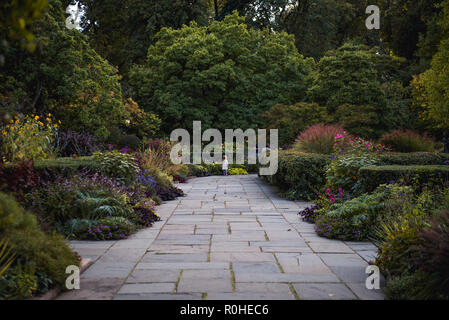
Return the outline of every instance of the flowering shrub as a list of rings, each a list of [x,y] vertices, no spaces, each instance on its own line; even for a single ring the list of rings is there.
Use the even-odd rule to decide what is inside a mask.
[[[119,240],[128,238],[136,229],[135,225],[133,223],[122,217],[110,217],[98,220],[76,219],[68,221],[64,227],[63,231],[69,239],[90,240]]]
[[[323,237],[347,241],[360,241],[366,239],[367,235],[367,229],[363,222],[359,223],[355,223],[346,217],[344,216],[331,216],[325,215],[317,217],[315,229],[318,235]]]
[[[155,180],[147,170],[140,170],[137,176],[136,182],[137,182],[146,193],[146,194],[151,196],[155,195],[156,191],[155,190],[157,183]]]
[[[368,154],[356,155],[358,154],[345,154],[336,157],[331,161],[327,167],[326,172],[326,176],[327,186],[331,188],[336,189],[340,188],[346,192],[353,193],[356,186],[358,177],[359,169],[363,167],[374,165],[376,164],[376,159],[372,155]]]
[[[367,140],[356,137],[346,137],[341,134],[339,134],[334,137],[334,142],[333,147],[334,153],[326,170],[326,174],[327,186],[333,189],[341,189],[347,192],[357,192],[358,187],[357,182],[360,168],[377,164],[377,159],[376,154],[389,150],[383,145],[375,143],[371,140]]]
[[[32,160],[45,159],[49,157],[54,153],[53,144],[58,126],[50,113],[44,118],[33,115],[20,119],[16,117],[7,125],[1,129],[1,135],[0,135],[2,142],[1,150],[5,161],[10,161],[14,162],[32,159]]]
[[[299,135],[294,146],[297,149],[301,151],[310,153],[327,154],[332,154],[335,142],[335,137],[341,137],[345,140],[349,137],[348,133],[342,127],[338,125],[328,125],[322,123],[311,126]]]
[[[387,208],[392,209],[397,209],[397,207],[392,205],[389,200],[395,198],[396,196],[405,197],[411,194],[411,188],[392,185],[381,185],[374,193],[361,196],[345,202],[339,202],[335,201],[330,205],[328,205],[316,211],[317,216],[316,221],[316,230],[319,235],[330,238],[344,240],[365,240],[372,234],[374,225],[376,225],[379,218],[386,213]],[[394,202],[395,204],[400,202]]]
[[[422,135],[410,130],[396,130],[392,132],[381,137],[380,142],[390,147],[393,151],[406,153],[417,152],[431,152],[435,151],[436,147],[436,142],[430,137],[426,134]]]
[[[119,240],[128,238],[136,229],[135,225],[131,222],[122,217],[110,217],[108,218],[102,219],[94,222],[91,228],[87,230],[87,235],[84,235],[86,239],[93,240]]]

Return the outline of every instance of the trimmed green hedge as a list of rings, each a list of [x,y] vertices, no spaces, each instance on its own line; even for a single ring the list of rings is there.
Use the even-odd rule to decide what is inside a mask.
[[[263,176],[269,183],[279,187],[286,197],[293,199],[304,199],[309,200],[317,198],[317,192],[325,185],[325,167],[330,159],[329,155],[325,155],[301,153],[289,151],[281,151],[279,154],[279,165],[277,173],[272,176]]]
[[[359,178],[358,178],[362,192],[372,192],[380,185],[402,180],[406,181],[410,181],[413,179],[417,179],[418,184],[423,184],[432,181],[436,182],[449,180],[449,165],[435,165],[413,166],[408,166],[390,165],[388,166],[373,166],[361,168],[359,171]]]
[[[378,156],[379,161],[379,165],[441,165],[445,164],[445,161],[449,161],[449,154],[440,153],[420,152],[415,153],[388,153],[382,154]]]
[[[311,154],[303,153],[291,150],[279,151],[279,167],[278,171],[275,175],[264,177],[269,183],[279,187],[284,195],[292,199],[301,199],[310,200],[316,198],[316,192],[323,188],[325,184],[325,168],[330,160],[330,155]],[[437,153],[420,152],[418,153],[386,153],[378,156],[379,165],[444,165],[445,161],[449,161],[449,154]],[[371,187],[370,191],[376,189]]]

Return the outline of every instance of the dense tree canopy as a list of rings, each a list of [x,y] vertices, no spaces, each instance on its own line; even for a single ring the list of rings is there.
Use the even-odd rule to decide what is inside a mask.
[[[382,0],[380,3],[382,9],[383,19],[383,26],[381,29],[383,40],[387,45],[396,55],[410,59],[415,59],[418,53],[419,46],[421,46],[421,55],[425,58],[431,58],[441,38],[440,30],[437,25],[437,21],[441,12],[437,5],[443,0]]]
[[[54,113],[62,122],[64,127],[76,130],[91,132],[102,138],[108,137],[108,127],[122,123],[128,115],[123,103],[120,83],[116,69],[100,56],[89,46],[88,39],[77,30],[70,30],[65,27],[65,19],[64,8],[59,0],[49,0],[49,9],[42,19],[34,24],[33,29],[39,44],[36,50],[32,53],[22,50],[20,46],[10,46],[6,52],[6,63],[0,74],[0,102],[2,106],[14,112],[33,113]]]
[[[279,145],[281,146],[293,144],[299,133],[301,132],[311,125],[318,123],[324,123],[330,121],[326,108],[315,103],[300,102],[292,105],[277,104],[261,115],[261,116],[264,121],[264,127],[268,129],[279,129]]]
[[[449,82],[447,78],[448,17],[447,0],[381,0],[377,3],[381,8],[381,30],[369,30],[365,27],[366,7],[372,3],[368,0],[111,0],[80,0],[83,14],[80,30],[67,30],[65,8],[74,0],[14,0],[0,5],[0,109],[26,113],[54,112],[70,129],[88,131],[105,138],[117,128],[142,137],[154,135],[161,124],[163,135],[178,127],[190,127],[193,120],[201,120],[204,128],[254,127],[260,125],[283,127],[281,140],[290,141],[305,122],[317,121],[325,107],[329,120],[340,123],[355,134],[375,137],[386,131],[397,128],[424,129],[415,114],[420,113],[429,127],[446,128]],[[316,109],[317,117],[309,117],[308,113]],[[414,96],[410,82],[414,75]]]
[[[415,83],[416,85],[415,93],[417,96],[417,100],[423,112],[422,113],[423,118],[431,123],[434,127],[442,129],[449,129],[449,39],[448,35],[449,29],[449,1],[445,0],[443,4],[444,12],[440,24],[445,33],[446,37],[440,44],[438,51],[433,58],[431,64],[431,68],[419,77]]]
[[[145,110],[154,112],[161,117],[163,130],[167,133],[178,127],[191,128],[193,120],[203,120],[203,128],[212,127],[221,129],[228,128],[240,128],[257,127],[260,122],[256,116],[277,103],[290,104],[304,99],[313,62],[302,57],[295,48],[293,38],[285,33],[271,33],[267,30],[261,31],[249,29],[243,22],[244,18],[235,14],[226,17],[224,21],[215,21],[208,27],[200,27],[195,23],[177,30],[165,28],[159,33],[157,43],[149,48],[147,64],[134,68],[130,74],[130,82],[133,97]]]
[[[310,98],[322,105],[327,106],[329,114],[333,115],[334,121],[345,125],[348,130],[355,134],[366,136],[378,136],[387,130],[403,126],[409,120],[405,116],[408,112],[409,104],[404,96],[400,94],[404,90],[400,82],[394,80],[399,77],[397,70],[401,64],[402,60],[391,56],[378,54],[376,48],[371,49],[365,46],[347,43],[339,49],[330,52],[319,61],[317,76],[309,92]],[[390,86],[394,86],[394,91],[389,90]],[[365,127],[361,132],[357,127]],[[391,116],[395,117],[396,121],[392,121]]]
[[[306,56],[313,57],[318,60],[328,51],[339,47],[349,39],[359,38],[370,44],[378,45],[378,31],[368,31],[365,26],[365,21],[366,17],[365,10],[369,1],[364,1],[310,0],[294,1],[295,4],[290,6],[280,14],[279,21],[279,27],[294,35],[296,40],[296,45],[299,51]]]
[[[36,46],[35,36],[30,29],[34,21],[42,17],[44,10],[48,4],[48,0],[17,0],[13,1],[3,1],[0,5],[0,67],[5,63],[4,52],[8,46],[8,39],[19,43],[29,51],[33,51]]]
[[[187,24],[191,21],[195,21],[201,25],[207,24],[207,13],[206,0],[172,0],[168,1],[148,0],[81,0],[80,2],[84,7],[85,12],[81,24],[84,33],[88,35],[94,49],[110,62],[126,74],[133,63],[144,63],[149,45],[153,43],[154,37],[162,27],[180,28],[183,24]]]

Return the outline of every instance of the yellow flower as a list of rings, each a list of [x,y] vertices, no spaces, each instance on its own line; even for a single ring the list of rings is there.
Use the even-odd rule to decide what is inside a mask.
[[[36,115],[34,118],[34,120],[38,120],[39,118],[40,117]]]
[[[50,114],[49,112],[48,117],[51,117],[51,113]]]
[[[62,121],[58,120],[58,123],[61,124],[61,122]]]
[[[54,128],[58,128],[58,125],[56,124],[54,124]]]

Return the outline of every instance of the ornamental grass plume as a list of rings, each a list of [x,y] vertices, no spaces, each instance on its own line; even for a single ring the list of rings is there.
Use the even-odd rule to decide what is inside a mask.
[[[396,152],[410,153],[411,152],[433,152],[437,149],[437,145],[435,141],[425,133],[422,135],[411,130],[395,130],[388,134],[382,136],[379,142],[384,144]]]
[[[331,125],[320,123],[311,126],[299,135],[294,146],[295,149],[305,152],[309,153],[326,154],[330,154],[334,152],[333,147],[335,143],[336,139],[341,139],[348,140],[349,134],[345,131],[343,127],[339,125]]]

